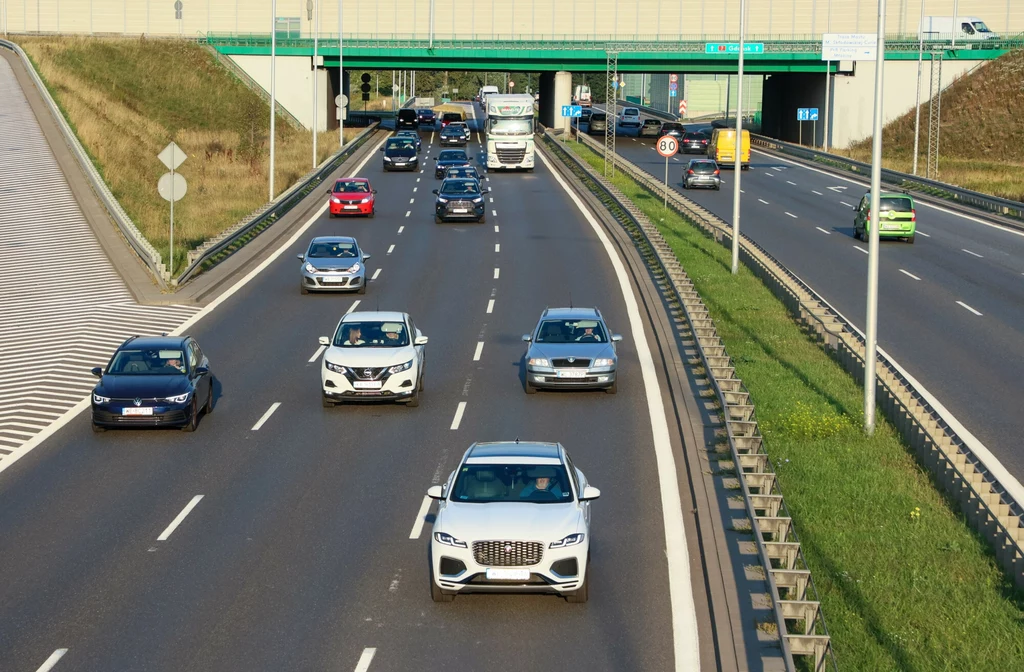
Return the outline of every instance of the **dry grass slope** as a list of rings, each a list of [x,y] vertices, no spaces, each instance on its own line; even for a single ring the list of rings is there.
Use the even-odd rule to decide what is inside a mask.
[[[940,144],[939,179],[968,189],[1024,202],[1024,52],[1013,52],[988,63],[952,84],[943,94]],[[883,132],[883,162],[885,167],[909,173],[912,168],[915,116],[912,108],[908,113],[886,126]],[[924,175],[927,156],[927,104],[923,100],[919,161],[919,174]],[[846,154],[858,160],[870,162],[871,138],[851,147]],[[927,80],[922,85],[927,96]],[[923,74],[927,78],[928,64]]]
[[[156,183],[166,169],[155,156],[173,139],[189,156],[179,170],[188,182],[188,194],[175,204],[175,268],[181,268],[186,252],[254,211],[268,200],[269,108],[260,98],[218,64],[199,46],[185,41],[70,37],[18,38],[111,189],[130,217],[167,260],[169,249],[169,205],[157,195]],[[275,184],[278,194],[312,169],[312,135],[297,131],[279,118],[276,127],[277,142]],[[322,133],[317,144],[320,161],[337,148],[337,132]]]

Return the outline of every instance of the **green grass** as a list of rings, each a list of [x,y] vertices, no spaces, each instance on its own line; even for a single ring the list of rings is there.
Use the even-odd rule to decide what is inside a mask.
[[[891,425],[879,414],[875,436],[868,438],[862,433],[862,388],[795,322],[782,303],[745,267],[733,277],[729,250],[661,204],[661,200],[621,174],[613,181],[660,229],[700,293],[757,408],[757,416],[816,585],[841,669],[861,671],[904,670],[1019,670],[1024,666],[1024,599],[998,567],[988,547],[940,493]],[[565,143],[601,171],[603,159],[586,147]]]

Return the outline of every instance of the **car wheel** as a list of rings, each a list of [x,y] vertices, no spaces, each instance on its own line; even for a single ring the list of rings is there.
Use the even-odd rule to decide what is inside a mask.
[[[720,185],[716,185],[714,188],[716,191],[719,190],[720,190]]]
[[[684,189],[688,189],[689,187],[688,182],[686,181],[684,181],[682,185]]]
[[[910,244],[914,244],[915,240],[916,234],[910,236],[906,238],[907,243]]]
[[[421,369],[417,391],[422,392],[425,387],[424,378],[425,380],[425,371]]]
[[[336,215],[332,212],[329,211],[329,219],[332,219],[336,217]]]
[[[580,604],[588,602],[589,597],[589,586],[590,580],[589,561],[589,557],[588,555],[587,566],[587,571],[582,584],[577,590],[572,593],[565,595],[565,598],[568,603]]]
[[[611,384],[611,386],[605,388],[605,392],[608,394],[613,394],[613,395],[617,393],[617,380]]]
[[[420,403],[419,398],[419,393],[415,391],[406,403],[407,407],[414,408],[418,407]]]
[[[375,217],[375,209],[374,209],[369,213],[368,218],[372,218],[371,219]]]
[[[212,388],[212,382],[206,403],[203,408],[203,414],[208,415],[212,413],[214,408]]]
[[[456,595],[445,591],[440,588],[434,579],[432,566],[429,577],[432,601],[439,603],[449,603],[454,601]]]
[[[435,215],[434,220],[436,225],[437,224],[441,224],[443,220],[442,219],[441,217]]]
[[[309,290],[302,284],[300,284],[300,294],[305,295],[309,294]]]
[[[526,394],[531,395],[536,394],[537,388],[526,381],[524,384],[524,389]]]
[[[186,432],[193,432],[197,429],[198,423],[199,408],[198,407],[195,398],[193,398],[191,409],[191,416],[189,421],[186,425],[182,427],[182,430]]]
[[[479,223],[485,223],[486,221],[486,215],[482,216],[476,221]]]
[[[323,408],[333,408],[336,404],[334,402],[324,395],[322,393],[322,404]]]
[[[101,426],[94,423],[91,424],[92,430],[93,432],[100,433],[107,431],[107,428]]]
[[[366,293],[366,289],[365,276],[364,279],[357,291],[356,293],[360,295],[364,295]]]

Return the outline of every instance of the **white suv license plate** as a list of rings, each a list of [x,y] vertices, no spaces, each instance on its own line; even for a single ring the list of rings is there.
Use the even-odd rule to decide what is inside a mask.
[[[122,416],[153,416],[153,407],[126,407],[122,409]]]
[[[556,370],[557,378],[585,378],[587,375],[587,369],[560,369]]]
[[[489,568],[485,570],[485,575],[488,580],[504,580],[527,581],[530,577],[530,571],[527,569],[511,569]]]
[[[352,386],[356,389],[373,389],[378,390],[382,388],[382,381],[354,381]]]

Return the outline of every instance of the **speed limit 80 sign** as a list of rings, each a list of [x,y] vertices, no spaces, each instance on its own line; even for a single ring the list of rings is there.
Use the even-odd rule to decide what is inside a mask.
[[[657,146],[657,150],[660,155],[666,158],[674,156],[678,150],[678,141],[674,136],[666,135],[658,139]]]

